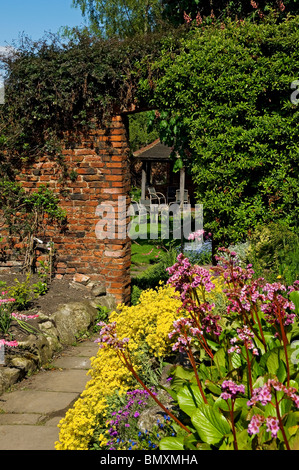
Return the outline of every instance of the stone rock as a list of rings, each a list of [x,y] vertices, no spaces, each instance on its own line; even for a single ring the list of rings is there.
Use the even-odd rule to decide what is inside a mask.
[[[6,391],[10,386],[26,377],[30,373],[48,363],[53,357],[55,352],[62,349],[64,347],[75,343],[78,336],[86,332],[95,324],[98,312],[97,306],[99,302],[86,300],[81,302],[73,302],[66,304],[62,304],[53,315],[49,316],[39,312],[38,327],[40,331],[36,334],[29,334],[25,341],[19,342],[19,349],[5,355],[5,364],[0,366],[0,395]]]
[[[161,407],[157,404],[155,404],[142,411],[138,420],[138,428],[143,432],[152,431],[157,423],[158,418],[160,422],[163,422],[165,413]],[[171,397],[166,390],[160,390],[157,397],[162,404],[167,408],[171,410],[173,407],[173,401]]]
[[[48,340],[47,340],[46,336],[42,334],[37,336],[32,334],[28,336],[27,340],[19,343],[19,347],[22,348],[22,353],[23,357],[28,358],[33,361],[34,361],[37,367],[49,361],[53,354],[53,351]]]
[[[155,405],[141,412],[138,421],[138,428],[139,428],[141,432],[145,433],[147,431],[152,431],[155,425],[157,425],[157,420],[163,421],[163,410],[157,405]]]
[[[95,297],[97,297],[102,296],[106,294],[106,288],[104,283],[99,283],[94,285],[91,290],[91,294]]]
[[[1,394],[11,386],[16,383],[19,379],[21,374],[20,370],[16,368],[6,367],[4,367],[0,369],[0,394]]]
[[[74,344],[79,333],[85,332],[92,326],[95,321],[98,312],[96,307],[86,300],[81,302],[73,302],[66,304],[62,304],[54,314],[52,315],[56,328],[58,334],[59,342],[64,345],[69,345]]]
[[[10,365],[20,370],[24,371],[25,375],[26,374],[35,370],[36,368],[33,361],[24,357],[12,357],[10,361]]]
[[[53,322],[48,320],[39,324],[39,328],[42,333],[47,340],[49,344],[50,350],[51,348],[52,353],[61,349],[61,346],[59,342],[57,329],[53,323]]]
[[[73,278],[73,281],[77,283],[79,283],[85,285],[89,282],[90,279],[91,278],[83,274],[77,273],[76,273]]]
[[[90,296],[90,290],[89,285],[86,285],[73,281],[69,283],[70,287],[74,288],[74,289],[83,291],[86,295]]]
[[[106,307],[110,310],[115,310],[117,306],[116,303],[114,296],[110,294],[106,294],[108,295],[99,296],[101,297],[95,299],[92,303],[92,305],[97,306],[101,306]]]

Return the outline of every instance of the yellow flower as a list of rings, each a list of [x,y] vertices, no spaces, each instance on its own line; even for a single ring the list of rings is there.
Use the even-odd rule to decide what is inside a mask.
[[[65,416],[59,424],[60,429],[59,440],[56,444],[56,450],[88,450],[88,446],[98,422],[98,417],[102,417],[103,421],[107,410],[107,399],[113,395],[116,391],[121,395],[134,386],[134,379],[128,370],[120,361],[115,351],[108,348],[99,348],[97,355],[91,359],[91,368],[88,373],[91,378],[83,392],[72,408],[68,410]],[[109,318],[110,322],[116,321],[117,327],[117,333],[120,338],[129,337],[130,339],[128,346],[130,350],[134,366],[136,370],[141,367],[140,358],[145,347],[154,356],[158,358],[166,355],[171,349],[171,342],[168,335],[172,329],[174,320],[178,319],[183,314],[179,309],[182,305],[181,301],[176,297],[174,289],[170,286],[161,284],[157,289],[150,289],[142,292],[138,304],[134,306],[119,305],[117,310],[111,313]],[[223,279],[214,277],[215,289],[207,295],[207,299],[211,302],[218,298],[223,298]],[[99,439],[100,445],[105,446],[105,437],[101,435]]]

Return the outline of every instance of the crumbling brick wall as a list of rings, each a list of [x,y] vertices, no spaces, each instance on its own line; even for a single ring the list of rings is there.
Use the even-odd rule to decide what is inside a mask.
[[[85,274],[93,280],[103,281],[106,285],[106,292],[113,295],[117,302],[128,303],[130,299],[130,271],[131,247],[130,240],[126,233],[119,238],[116,225],[116,235],[114,239],[99,239],[96,235],[96,227],[99,220],[97,213],[97,207],[102,203],[107,203],[115,207],[116,216],[118,216],[118,198],[123,197],[127,208],[130,202],[128,194],[130,189],[130,180],[128,156],[128,142],[126,118],[120,115],[113,117],[108,127],[92,129],[88,134],[78,138],[74,144],[62,150],[63,162],[72,178],[62,178],[61,162],[50,159],[46,156],[40,158],[29,168],[24,168],[17,178],[24,189],[30,191],[35,190],[42,184],[47,185],[60,197],[60,207],[67,211],[67,224],[62,230],[54,227],[46,233],[47,241],[53,240],[56,256],[55,274],[60,277],[65,276],[71,278],[76,273]],[[126,214],[119,214],[124,223],[128,223]]]

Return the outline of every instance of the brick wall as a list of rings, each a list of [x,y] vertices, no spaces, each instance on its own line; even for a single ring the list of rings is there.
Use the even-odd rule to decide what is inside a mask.
[[[87,136],[80,136],[72,146],[62,149],[63,161],[69,171],[75,178],[63,179],[61,165],[45,156],[37,161],[29,168],[24,169],[18,178],[24,188],[29,191],[37,189],[40,184],[47,184],[60,198],[60,206],[67,211],[67,225],[64,230],[49,228],[46,233],[41,233],[41,237],[46,236],[46,241],[53,240],[56,253],[56,275],[60,277],[64,276],[72,278],[75,273],[87,274],[93,280],[105,281],[107,293],[113,294],[117,302],[130,302],[130,269],[131,247],[130,240],[125,233],[119,233],[116,225],[116,239],[99,239],[96,235],[96,227],[100,217],[96,214],[99,204],[104,203],[112,205],[115,209],[116,215],[125,227],[128,222],[126,215],[118,212],[118,197],[122,197],[126,208],[129,204],[130,177],[129,173],[127,129],[125,123],[125,118],[119,115],[112,118],[108,128],[91,130]]]

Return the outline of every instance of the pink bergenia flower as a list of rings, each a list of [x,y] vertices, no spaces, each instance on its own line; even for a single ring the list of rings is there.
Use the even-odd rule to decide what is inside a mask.
[[[104,348],[106,344],[113,347],[117,350],[121,351],[125,349],[125,347],[129,341],[129,338],[127,338],[119,339],[117,335],[116,328],[116,322],[113,322],[109,324],[107,324],[103,322],[99,322],[97,325],[103,327],[100,331],[100,335],[98,339],[94,342],[100,344],[100,348]]]
[[[177,351],[184,353],[191,346],[192,338],[203,333],[196,326],[194,320],[183,317],[179,319],[174,321],[173,324],[174,329],[169,333],[168,337],[171,339],[175,336],[177,336],[177,342],[172,346],[173,351]]]
[[[259,353],[253,341],[254,335],[254,333],[247,327],[249,326],[246,326],[242,328],[237,328],[237,336],[231,339],[230,342],[233,346],[228,350],[228,353],[232,353],[234,352],[238,354],[240,354],[241,353],[240,344],[244,344],[247,349],[251,350],[254,355],[259,355]]]
[[[226,399],[235,399],[239,393],[245,394],[245,388],[244,384],[238,385],[234,382],[231,380],[224,380],[221,385],[222,391],[221,396],[220,394],[221,398]]]
[[[272,389],[284,392],[285,396],[291,399],[294,403],[297,408],[299,408],[299,395],[297,394],[297,390],[293,387],[288,387],[281,383],[276,379],[269,379],[266,384],[261,387],[257,388],[253,390],[253,394],[251,398],[247,403],[248,407],[257,404],[255,403],[260,403],[264,406],[271,402],[272,398]]]
[[[216,287],[211,280],[211,273],[206,269],[199,266],[192,266],[188,258],[185,258],[181,252],[177,257],[177,261],[172,267],[166,268],[170,276],[169,280],[167,282],[174,287],[176,291],[180,293],[181,299],[183,301],[189,297],[193,289],[196,289],[200,286],[204,287],[207,292],[212,292],[210,291]]]
[[[294,311],[295,307],[294,303],[285,298],[281,293],[287,291],[286,287],[283,284],[275,282],[277,283],[268,283],[263,287],[264,295],[264,301],[260,307],[265,316],[267,322],[273,325],[280,324],[280,318],[282,321],[284,326],[287,326],[295,322],[296,315]]]
[[[250,435],[257,434],[259,433],[260,429],[261,426],[265,423],[267,427],[266,428],[267,431],[272,433],[271,434],[272,438],[276,438],[279,430],[279,422],[277,418],[273,416],[269,416],[267,417],[258,414],[253,416],[249,424],[248,428],[248,432]]]

